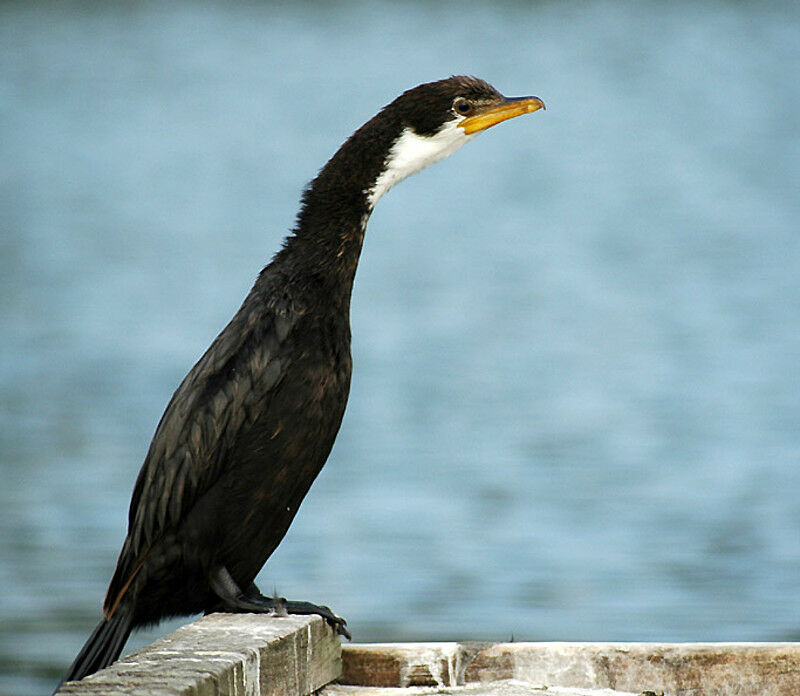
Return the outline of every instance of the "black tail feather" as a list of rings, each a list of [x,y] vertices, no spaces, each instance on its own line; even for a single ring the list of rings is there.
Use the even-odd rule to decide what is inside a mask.
[[[103,618],[92,633],[75,659],[61,683],[68,681],[77,681],[106,667],[115,661],[119,656],[132,629],[130,614],[121,608],[110,618]]]

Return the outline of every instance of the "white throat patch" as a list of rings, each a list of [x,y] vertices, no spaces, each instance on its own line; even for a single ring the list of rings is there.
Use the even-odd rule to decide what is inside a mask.
[[[422,136],[415,133],[412,129],[407,127],[393,145],[386,159],[386,166],[372,188],[367,192],[370,209],[374,208],[379,198],[398,182],[453,153],[477,134],[468,135],[457,125],[462,118],[457,118],[447,122],[434,136]]]

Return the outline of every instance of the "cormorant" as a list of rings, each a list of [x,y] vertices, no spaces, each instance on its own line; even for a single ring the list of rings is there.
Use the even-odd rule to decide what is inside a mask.
[[[507,98],[482,79],[458,76],[413,87],[385,107],[347,140],[305,190],[294,229],[270,263],[261,272],[239,310],[178,387],[160,420],[133,490],[127,534],[105,598],[103,616],[63,680],[81,679],[116,661],[132,629],[158,623],[163,618],[211,612],[268,612],[283,608],[289,613],[322,615],[340,634],[349,637],[344,621],[324,606],[264,597],[252,581],[287,532],[301,502],[329,455],[344,413],[351,377],[349,309],[352,287],[368,219],[378,199],[400,180],[447,156],[482,131],[506,119],[545,108],[538,97]]]

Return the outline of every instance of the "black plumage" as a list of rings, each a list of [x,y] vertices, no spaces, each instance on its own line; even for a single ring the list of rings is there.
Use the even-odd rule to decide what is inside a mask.
[[[507,100],[488,84],[474,78],[456,77],[419,86],[404,93],[358,130],[344,144],[305,190],[294,230],[269,265],[264,268],[236,314],[180,384],[161,418],[135,485],[130,506],[128,531],[105,600],[103,617],[64,679],[77,680],[115,661],[132,629],[169,617],[216,611],[271,611],[277,602],[261,595],[252,581],[284,536],[302,500],[327,458],[342,420],[350,386],[351,368],[349,313],[351,293],[367,220],[377,197],[376,186],[393,162],[394,149],[404,132],[423,139],[440,135],[444,126],[472,116],[493,121],[474,125],[478,131],[518,113],[490,116],[521,100]],[[346,623],[323,606],[283,600],[289,613],[320,613],[344,636]],[[401,178],[429,163],[427,159],[403,171]],[[523,114],[541,107],[532,97]],[[456,146],[467,136],[453,130]]]

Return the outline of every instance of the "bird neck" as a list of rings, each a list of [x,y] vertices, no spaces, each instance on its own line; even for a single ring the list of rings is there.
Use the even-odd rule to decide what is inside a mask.
[[[343,293],[348,303],[369,217],[379,198],[398,182],[449,155],[474,136],[467,136],[454,119],[427,134],[418,134],[404,123],[395,101],[356,131],[342,146],[323,168],[304,193],[296,227],[284,246],[288,253],[297,254],[317,281],[322,281],[329,293]]]
[[[322,169],[303,194],[295,228],[285,243],[284,252],[303,261],[294,268],[305,268],[315,282],[334,297],[341,296],[348,304],[364,238],[365,229],[375,201],[370,195],[386,166],[387,155],[400,129],[376,117],[358,130],[347,140]]]

